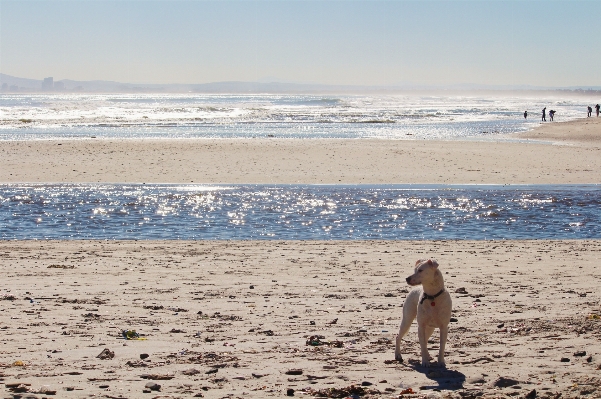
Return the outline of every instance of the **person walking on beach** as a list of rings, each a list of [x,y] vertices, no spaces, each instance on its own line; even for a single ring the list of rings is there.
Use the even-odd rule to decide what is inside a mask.
[[[588,106],[588,112],[587,117],[591,117],[592,115],[592,107]]]
[[[542,121],[546,121],[546,107],[544,107],[542,111]]]
[[[524,119],[527,119],[527,115],[528,115],[527,111],[524,111]]]
[[[557,112],[553,110],[550,110],[549,113],[550,121],[553,121],[554,115]]]
[[[595,107],[596,111],[596,117],[599,117],[600,109],[601,108],[599,104],[598,103]]]

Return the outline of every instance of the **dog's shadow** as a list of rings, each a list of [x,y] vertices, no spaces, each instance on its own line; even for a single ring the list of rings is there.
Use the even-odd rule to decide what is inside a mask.
[[[454,390],[463,389],[463,385],[466,379],[465,375],[458,371],[449,369],[445,367],[425,367],[421,366],[421,362],[416,360],[409,360],[406,364],[406,366],[425,375],[429,379],[437,383],[439,385],[426,385],[419,388],[423,390]]]

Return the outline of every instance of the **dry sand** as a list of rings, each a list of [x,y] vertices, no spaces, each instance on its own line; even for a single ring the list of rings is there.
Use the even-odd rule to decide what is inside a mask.
[[[370,183],[523,184],[601,183],[601,119],[590,118],[574,122],[547,124],[523,136],[524,142],[491,141],[367,140],[242,139],[238,140],[102,140],[98,139],[0,142],[0,182],[111,182],[166,183],[262,183],[347,184]],[[549,142],[544,144],[530,138]]]
[[[93,241],[5,242],[0,242],[0,262],[3,298],[0,316],[2,377],[4,384],[20,384],[31,391],[56,390],[59,397],[148,397],[181,398],[201,394],[208,398],[239,397],[283,397],[290,388],[300,397],[302,389],[320,390],[372,383],[364,389],[374,390],[371,397],[396,397],[409,387],[418,394],[404,397],[521,397],[535,390],[539,398],[600,397],[601,321],[588,316],[601,314],[599,286],[601,279],[601,241],[410,242],[406,241],[286,242],[119,242]],[[394,361],[394,338],[400,322],[403,301],[409,289],[404,281],[416,259],[426,256],[437,257],[453,300],[453,317],[457,319],[450,327],[446,369],[421,369],[415,324],[403,345],[404,365]],[[144,340],[123,340],[119,330],[134,329]],[[161,385],[160,392],[142,393],[148,381]],[[96,357],[107,347],[115,356],[104,361]],[[314,345],[305,344],[312,334],[322,336]],[[429,343],[430,354],[436,354],[438,338]],[[12,397],[7,388],[2,388],[5,397]]]

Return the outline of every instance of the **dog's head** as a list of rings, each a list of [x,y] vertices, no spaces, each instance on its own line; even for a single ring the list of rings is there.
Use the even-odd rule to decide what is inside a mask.
[[[407,283],[412,286],[420,285],[426,280],[431,280],[434,278],[435,274],[438,269],[438,264],[436,260],[430,259],[427,260],[421,259],[416,262],[415,267],[414,274],[406,278]]]

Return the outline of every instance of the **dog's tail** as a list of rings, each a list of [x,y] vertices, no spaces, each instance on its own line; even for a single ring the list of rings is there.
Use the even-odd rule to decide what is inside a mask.
[[[421,296],[422,290],[420,289],[413,289],[408,295],[404,303],[403,308],[403,315],[399,332],[398,340],[402,339],[407,333],[409,330],[411,325],[415,319],[417,315],[419,300]]]

